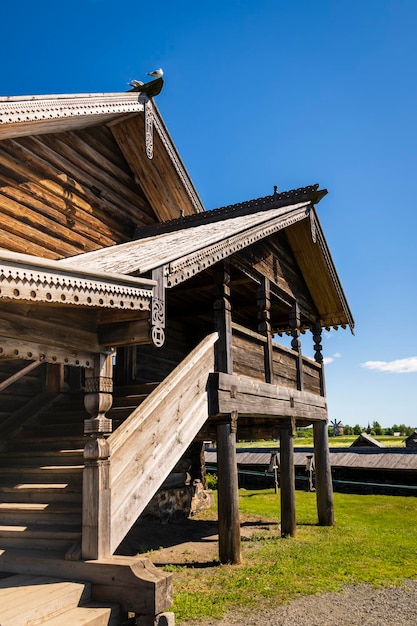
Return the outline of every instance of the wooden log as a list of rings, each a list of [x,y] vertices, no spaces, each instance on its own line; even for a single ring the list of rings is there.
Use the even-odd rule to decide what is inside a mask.
[[[83,503],[82,526],[82,543],[81,550],[83,559],[99,559],[110,556],[111,514],[110,503],[110,451],[108,443],[103,437],[89,439],[85,447],[84,454],[85,466],[83,472]]]
[[[217,430],[218,514],[219,536],[219,558],[222,563],[238,564],[241,560],[239,507],[238,496],[238,480],[236,454],[236,434],[238,413],[233,411],[227,421],[218,425]],[[223,263],[223,271],[219,274],[218,293],[218,298],[215,303],[215,324],[219,337],[216,347],[215,356],[215,367],[217,371],[231,375],[233,371],[232,336],[232,320],[230,298],[230,267],[228,263]]]
[[[230,422],[217,425],[217,462],[218,484],[218,516],[219,538],[219,557],[221,563],[237,564],[241,562],[241,551],[240,528],[238,493],[238,480],[236,454],[236,434]]]
[[[328,426],[327,421],[313,423],[314,448],[316,483],[316,495],[319,524],[323,526],[332,526],[334,523],[334,512],[333,493],[331,471],[330,458],[328,442]]]
[[[294,537],[296,533],[295,489],[294,459],[293,438],[293,423],[285,427],[280,429],[280,488],[281,510],[281,532],[282,536],[290,536]]]

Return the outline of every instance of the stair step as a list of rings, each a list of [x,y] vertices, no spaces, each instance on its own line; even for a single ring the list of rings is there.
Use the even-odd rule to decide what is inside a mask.
[[[81,603],[89,602],[91,590],[88,583],[66,581],[55,577],[24,575],[17,574],[0,580],[0,626],[34,626],[38,624],[46,623],[56,617],[77,607]]]
[[[56,436],[50,437],[23,437],[7,440],[7,449],[11,451],[25,450],[30,451],[44,450],[47,451],[75,449],[83,449],[88,439],[83,435],[77,436],[66,436],[60,437]]]
[[[4,525],[24,525],[31,522],[38,525],[49,524],[58,524],[61,526],[76,526],[81,524],[82,518],[82,506],[78,503],[34,503],[6,502],[0,504],[0,522]]]
[[[22,483],[18,484],[14,483],[4,484],[4,481],[0,486],[0,502],[49,502],[79,502],[81,498],[81,482],[76,485],[70,485],[66,483]]]
[[[65,465],[79,465],[83,463],[83,450],[77,449],[68,449],[70,450],[48,451],[38,451],[34,452],[28,451],[9,451],[0,453],[0,467],[5,466],[16,465],[16,461],[19,461],[19,466],[32,467],[42,465],[52,465],[56,466]]]
[[[120,613],[118,605],[111,606],[107,605],[101,605],[97,603],[88,603],[80,607],[75,608],[42,623],[46,626],[117,626],[120,624]]]
[[[82,480],[83,465],[44,465],[31,467],[6,466],[1,468],[0,476],[4,478],[4,482],[9,482],[13,481],[17,483],[50,483],[54,482],[63,483],[79,484]]]

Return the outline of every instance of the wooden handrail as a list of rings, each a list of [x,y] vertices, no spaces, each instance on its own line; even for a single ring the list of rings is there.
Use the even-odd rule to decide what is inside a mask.
[[[214,371],[214,345],[218,338],[218,333],[213,333],[205,338],[137,408],[109,438],[111,471],[111,553],[115,550],[138,517],[208,418],[208,396],[206,388],[209,374]]]
[[[2,391],[15,382],[16,382],[21,378],[42,364],[42,361],[33,361],[0,383],[0,392]]]

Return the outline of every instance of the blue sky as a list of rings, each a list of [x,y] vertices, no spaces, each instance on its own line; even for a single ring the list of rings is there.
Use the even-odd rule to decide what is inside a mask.
[[[414,0],[234,0],[141,2],[137,0],[78,0],[58,2],[24,0],[2,6],[2,49],[0,95],[9,95],[125,91],[130,78],[144,80],[147,72],[162,66],[167,82],[157,102],[176,145],[207,209],[270,194],[276,184],[281,191],[318,182],[330,192],[318,207],[319,216],[356,323],[355,337],[347,330],[332,331],[323,340],[330,419],[352,424],[378,420],[384,427],[401,422],[417,427],[417,334],[415,329],[417,302],[417,250],[416,241],[417,211],[413,195],[417,166],[417,39],[415,35],[417,4]],[[307,334],[303,339],[304,353],[311,354],[312,339]]]

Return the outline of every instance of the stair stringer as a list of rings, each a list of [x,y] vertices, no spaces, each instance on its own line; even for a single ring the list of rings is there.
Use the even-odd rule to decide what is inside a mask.
[[[213,333],[205,338],[148,397],[109,438],[111,475],[111,554],[115,551],[141,513],[193,440],[209,416],[207,387],[208,377],[214,370],[214,345],[218,338],[218,333]]]

